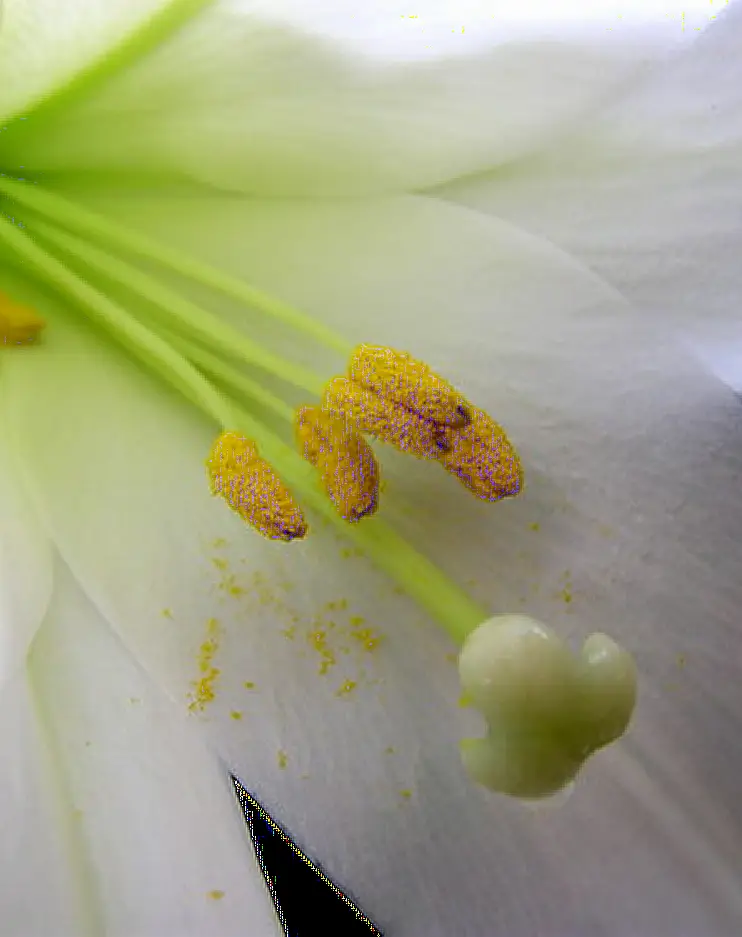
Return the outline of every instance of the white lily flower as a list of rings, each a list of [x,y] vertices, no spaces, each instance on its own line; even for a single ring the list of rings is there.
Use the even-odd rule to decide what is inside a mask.
[[[306,32],[292,28],[299,6],[199,0],[79,0],[63,14],[55,0],[5,0],[0,31],[0,293],[44,319],[43,341],[2,353],[0,504],[4,842],[0,911],[11,934],[202,935],[279,934],[280,927],[231,790],[228,771],[238,774],[298,843],[390,935],[728,935],[740,930],[737,718],[739,709],[740,409],[708,343],[700,364],[683,343],[700,336],[698,298],[713,304],[716,335],[731,336],[736,259],[706,240],[740,237],[733,210],[739,176],[739,6],[692,42],[658,15],[625,34],[597,16],[561,34],[556,22],[509,23],[508,42],[481,17],[461,34],[432,3],[430,43],[423,8],[411,25],[391,3],[360,30],[393,46],[359,51],[349,29],[338,47],[337,16],[313,17]],[[634,654],[641,677],[639,706],[628,737],[591,759],[562,809],[534,811],[471,782],[487,779],[458,743],[483,732],[481,716],[461,706],[456,647],[488,614],[531,615],[576,645],[604,630]],[[435,466],[379,448],[383,478],[379,517],[344,526],[275,439],[292,435],[284,417],[346,367],[345,341],[402,348],[427,362],[505,427],[525,467],[526,489],[517,499],[485,505]],[[527,681],[560,673],[548,701],[580,715],[590,677],[539,627],[514,617],[474,632],[460,658],[463,688],[516,745]],[[211,495],[203,464],[219,430],[249,427],[308,512],[309,537],[288,544],[263,539]],[[520,666],[512,695],[482,696],[481,652]],[[600,636],[585,644],[589,659],[612,663],[622,707],[632,678],[625,658]],[[716,78],[685,111],[687,85],[708,69]],[[702,153],[683,122],[686,112],[704,120]],[[689,253],[679,281],[668,276],[679,244]],[[722,285],[719,298],[699,274],[698,258]],[[658,154],[669,154],[674,173],[663,181]],[[527,641],[542,641],[540,656],[520,656]],[[641,132],[655,161],[642,162]]]

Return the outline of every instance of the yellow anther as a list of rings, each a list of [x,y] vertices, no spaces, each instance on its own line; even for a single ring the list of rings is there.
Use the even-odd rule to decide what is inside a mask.
[[[214,444],[206,464],[209,472],[212,493],[223,497],[232,510],[239,514],[244,520],[268,538],[289,541],[302,538],[307,534],[307,525],[299,507],[288,490],[269,464],[259,457],[257,446],[247,438],[232,432],[225,432],[220,435]]]
[[[358,431],[375,436],[403,451],[421,458],[437,458],[440,454],[440,434],[440,428],[429,421],[424,420],[415,413],[346,378],[336,377],[325,386],[322,402],[323,409],[334,416],[347,419]]]
[[[4,294],[0,293],[0,341],[4,344],[28,344],[33,342],[46,324],[32,309],[16,303]]]
[[[467,425],[469,418],[466,401],[450,384],[438,376],[425,364],[404,353],[389,348],[363,344],[354,350],[349,365],[349,375],[351,380],[386,400],[405,408],[425,420],[452,427],[461,427]]]
[[[448,471],[456,476],[476,496],[485,500],[494,501],[517,495],[522,487],[523,475],[519,457],[502,428],[484,412],[472,407],[467,407],[472,421],[460,430],[444,430],[447,448],[440,453],[440,460]]]
[[[303,457],[319,470],[323,487],[340,515],[349,522],[354,522],[376,511],[378,504],[379,472],[375,457],[370,447],[360,434],[353,429],[346,419],[315,407],[302,407],[297,411],[295,425],[297,441]]]

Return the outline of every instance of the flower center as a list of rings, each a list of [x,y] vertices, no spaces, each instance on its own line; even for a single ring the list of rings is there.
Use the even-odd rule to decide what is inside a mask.
[[[634,672],[629,657],[608,639],[595,635],[585,645],[582,664],[565,665],[572,658],[554,635],[542,626],[513,632],[512,619],[486,621],[486,610],[378,517],[379,468],[364,434],[371,435],[405,452],[440,465],[480,499],[491,501],[518,494],[524,481],[519,459],[501,427],[421,362],[393,349],[364,345],[352,351],[344,341],[311,318],[242,282],[30,184],[0,176],[0,193],[14,201],[12,218],[0,214],[0,240],[46,283],[104,327],[121,344],[222,428],[207,462],[212,491],[265,537],[290,541],[304,536],[308,528],[295,496],[334,523],[464,647],[459,667],[466,690],[496,731],[480,742],[477,756],[462,754],[473,778],[495,789],[520,796],[537,796],[568,782],[591,752],[615,739],[627,726],[634,703]],[[324,380],[265,349],[119,255],[120,250],[244,303],[254,312],[277,318],[350,358],[346,376]],[[11,340],[26,342],[35,338],[43,324],[36,315],[4,299],[0,307]],[[319,405],[294,409],[262,385],[255,368],[321,399]],[[275,416],[296,437],[298,452],[254,412]],[[113,283],[131,296],[126,309],[109,298],[107,287]],[[478,679],[470,679],[472,654],[478,663]],[[146,307],[141,321],[131,311]],[[531,700],[543,698],[543,705],[532,707]],[[500,746],[484,752],[481,744]]]

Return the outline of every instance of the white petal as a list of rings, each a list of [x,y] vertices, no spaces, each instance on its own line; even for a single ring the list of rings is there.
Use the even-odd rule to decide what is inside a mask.
[[[740,418],[735,400],[641,323],[613,292],[557,251],[503,224],[435,202],[413,199],[351,204],[231,203],[225,199],[138,199],[130,195],[106,201],[109,210],[277,291],[344,330],[352,340],[390,341],[425,357],[504,423],[524,458],[529,486],[523,498],[491,507],[476,503],[434,468],[384,456],[392,501],[382,512],[494,611],[525,610],[575,638],[600,628],[635,652],[644,682],[632,738],[610,758],[597,758],[563,811],[536,815],[472,788],[459,764],[456,740],[481,728],[457,707],[456,667],[445,656],[452,648],[410,604],[318,524],[307,543],[278,546],[253,535],[207,494],[202,464],[213,430],[91,335],[53,328],[37,356],[9,361],[8,416],[22,440],[28,476],[66,561],[136,655],[186,708],[209,618],[220,620],[216,698],[205,710],[206,725],[231,765],[305,848],[382,926],[400,935],[485,934],[494,925],[507,934],[626,933],[725,935],[739,929],[742,911],[730,883],[738,840],[738,664]],[[323,677],[307,635],[323,627],[338,663]],[[352,635],[352,615],[386,635],[376,652],[366,655]],[[255,332],[253,318],[217,301],[215,307]],[[322,358],[296,339],[285,346],[315,363]],[[346,678],[359,681],[347,698],[334,696]]]
[[[33,119],[3,135],[0,162],[5,171],[59,173],[120,171],[133,174],[186,173],[217,186],[262,194],[344,194],[415,189],[503,163],[528,153],[601,105],[626,83],[641,75],[666,51],[670,38],[649,32],[591,30],[587,38],[568,30],[546,38],[537,30],[516,36],[498,31],[478,55],[415,64],[405,60],[379,62],[341,44],[257,17],[253,4],[217,4],[153,53],[101,86],[85,100],[35,123]]]
[[[541,39],[552,40],[576,34],[585,40],[605,39],[605,32],[617,32],[626,40],[628,31],[642,29],[664,34],[668,40],[687,41],[714,16],[714,6],[705,0],[691,0],[681,10],[669,0],[624,0],[618,8],[613,0],[526,0],[516,4],[503,0],[428,0],[414,4],[415,13],[403,13],[398,0],[377,0],[359,7],[351,7],[337,0],[308,5],[300,0],[257,0],[249,5],[267,17],[322,33],[367,52],[384,57],[429,57],[444,54],[466,54],[504,41]]]
[[[3,428],[3,442],[0,446],[0,687],[18,670],[23,668],[29,644],[42,620],[50,599],[52,586],[52,569],[51,548],[20,486],[18,476],[12,463],[12,449],[7,431]]]
[[[111,937],[202,937],[206,934],[278,936],[282,931],[232,789],[227,770],[205,744],[196,726],[184,717],[132,660],[101,616],[80,591],[63,563],[57,564],[54,602],[32,652],[31,673],[46,729],[53,742],[57,783],[69,796],[69,814],[81,863],[85,868],[95,932]]]
[[[2,836],[0,840],[0,912],[4,933],[29,937],[53,934],[63,937],[87,936],[90,921],[78,865],[71,844],[67,806],[43,732],[30,691],[24,668],[4,685],[0,693],[0,742],[3,754],[0,764],[0,801],[2,805]]]
[[[598,119],[590,120],[531,159],[513,163],[505,173],[499,171],[455,184],[442,192],[443,196],[511,221],[545,237],[581,258],[654,318],[677,328],[705,362],[736,389],[742,389],[742,317],[739,310],[742,270],[736,260],[742,250],[742,66],[738,52],[742,35],[742,3],[732,4],[698,40],[646,80],[630,88]]]

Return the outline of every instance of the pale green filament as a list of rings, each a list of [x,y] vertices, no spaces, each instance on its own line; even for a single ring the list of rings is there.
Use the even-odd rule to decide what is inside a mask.
[[[37,245],[34,240],[5,217],[0,214],[0,238],[13,251],[39,274],[41,278],[85,309],[89,316],[103,326],[123,345],[160,374],[167,374],[169,382],[199,408],[208,412],[222,424],[227,425],[232,421],[232,405],[184,359],[167,344],[128,315],[125,310],[89,285],[53,256]]]
[[[352,347],[333,331],[302,312],[249,285],[186,254],[167,247],[122,225],[111,221],[30,183],[16,181],[0,175],[0,190],[19,203],[77,233],[94,238],[96,243],[122,250],[146,259],[281,321],[310,336],[347,359]]]
[[[103,251],[80,239],[44,222],[35,221],[31,227],[33,232],[54,243],[67,254],[138,295],[158,311],[166,327],[209,347],[214,351],[258,367],[314,395],[320,395],[324,382],[321,377],[269,352],[237,330],[231,328],[218,318],[124,261]]]
[[[192,341],[160,328],[159,333],[187,359],[221,386],[228,389],[234,399],[241,400],[247,397],[271,410],[279,417],[293,426],[295,415],[295,409],[232,366],[227,364],[223,360]]]

